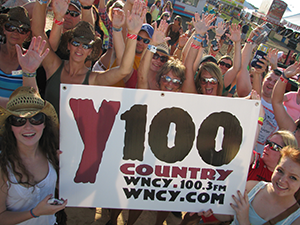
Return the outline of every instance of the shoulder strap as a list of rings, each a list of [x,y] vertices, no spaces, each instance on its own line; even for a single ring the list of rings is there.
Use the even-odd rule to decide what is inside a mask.
[[[298,203],[296,201],[296,203],[287,209],[283,212],[272,219],[263,224],[264,225],[274,225],[278,222],[281,221],[289,216],[296,211],[299,207]]]

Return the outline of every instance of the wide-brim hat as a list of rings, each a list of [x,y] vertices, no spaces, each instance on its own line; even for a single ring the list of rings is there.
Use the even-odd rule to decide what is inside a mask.
[[[101,38],[100,38],[95,35],[94,27],[89,23],[84,21],[80,21],[73,29],[67,31],[62,35],[61,42],[59,46],[59,48],[64,54],[69,55],[68,44],[72,39],[85,44],[91,44],[93,49],[91,55],[87,57],[87,61],[88,60],[94,61],[99,58],[102,51],[102,42]]]
[[[52,104],[47,101],[43,100],[38,92],[34,88],[30,87],[25,87],[23,86],[18,88],[12,93],[6,106],[6,108],[0,107],[0,134],[4,133],[5,127],[5,122],[8,117],[12,115],[25,118],[29,118],[39,113],[43,113],[58,127],[58,117],[56,112]]]
[[[193,25],[193,23],[189,21],[187,21],[186,24],[194,26]]]
[[[10,9],[7,13],[3,14],[0,14],[0,21],[1,27],[4,23],[8,22],[17,27],[21,27],[25,28],[30,29],[30,21],[27,10],[24,7],[18,6]]]

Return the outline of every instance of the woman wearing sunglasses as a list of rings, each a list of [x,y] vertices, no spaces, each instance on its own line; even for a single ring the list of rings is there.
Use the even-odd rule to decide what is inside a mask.
[[[58,118],[54,108],[49,102],[43,100],[35,89],[28,87],[20,87],[14,91],[10,97],[6,108],[0,107],[0,135],[2,136],[0,156],[0,218],[1,224],[44,225],[52,225],[56,223],[55,213],[65,208],[68,200],[61,199],[59,205],[52,205],[49,201],[55,195],[55,188],[57,184],[57,176],[59,167],[57,151],[58,147]]]
[[[3,31],[3,35],[4,39],[0,44],[0,105],[5,107],[9,97],[13,91],[22,85],[22,69],[18,61],[15,45],[22,46],[25,41],[30,39],[31,34],[30,27],[30,22],[26,8],[20,7],[14,7],[9,10],[7,14],[0,14],[1,27]],[[22,48],[23,54],[26,50]]]
[[[85,65],[85,60],[92,60],[98,57],[101,51],[102,41],[95,36],[94,28],[89,23],[82,21],[77,24],[75,28],[64,33],[62,37],[61,42],[66,44],[60,44],[66,48],[61,50],[69,53],[69,61],[63,61],[50,49],[49,53],[42,62],[42,64],[46,72],[47,82],[45,98],[54,105],[55,109],[59,112],[59,103],[60,83],[99,85],[111,85],[116,83],[131,72],[134,60],[137,35],[142,25],[143,19],[146,13],[146,9],[143,8],[145,3],[136,1],[130,15],[126,19],[128,31],[123,58],[120,66],[106,71],[91,72]],[[46,42],[46,47],[50,47],[46,36],[44,32],[44,26],[45,18],[41,17],[44,13],[46,9],[46,4],[41,4],[36,1],[33,12],[32,29],[34,35],[42,37]],[[32,67],[30,71],[32,73],[37,69]]]

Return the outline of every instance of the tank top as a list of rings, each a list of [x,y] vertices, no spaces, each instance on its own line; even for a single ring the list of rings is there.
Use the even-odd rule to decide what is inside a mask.
[[[57,178],[56,172],[51,163],[48,162],[48,166],[49,170],[47,175],[44,180],[40,182],[33,187],[28,188],[21,185],[17,183],[17,180],[11,168],[8,166],[8,175],[12,183],[7,182],[8,187],[9,187],[8,191],[8,195],[6,200],[6,204],[7,210],[11,211],[16,212],[28,211],[37,206],[37,204],[47,196],[52,193],[54,197]],[[55,215],[42,215],[41,217],[35,218],[30,219],[18,224],[23,225],[53,225],[56,221]]]
[[[61,73],[63,69],[64,65],[64,61],[63,60],[60,66],[51,77],[47,80],[45,94],[45,99],[51,103],[54,107],[58,115],[59,115],[59,109],[60,91],[61,77]],[[89,77],[91,70],[89,70],[86,74],[85,78],[82,84],[84,84],[88,85]]]
[[[23,86],[22,71],[20,66],[18,66],[17,70],[13,71],[12,72],[11,74],[7,74],[0,70],[0,96],[3,97],[9,98],[13,91],[19,87]]]

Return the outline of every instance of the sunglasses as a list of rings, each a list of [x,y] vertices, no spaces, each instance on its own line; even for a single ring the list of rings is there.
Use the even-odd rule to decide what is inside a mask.
[[[216,78],[210,77],[212,78],[200,78],[201,84],[205,85],[205,84],[209,83],[213,85],[214,85],[218,84],[218,80]]]
[[[275,143],[268,140],[266,140],[266,145],[268,145],[270,149],[275,151],[279,152],[283,147]]]
[[[67,9],[66,14],[66,15],[70,14],[70,16],[75,17],[77,17],[81,14],[79,12]]]
[[[224,66],[229,69],[229,68],[233,67],[231,65],[222,61],[221,62],[220,60],[219,65]]]
[[[12,115],[8,117],[8,120],[11,125],[16,127],[20,127],[26,124],[27,120],[29,120],[30,124],[35,125],[39,125],[44,123],[45,121],[45,114],[41,113],[39,113],[34,116],[29,118],[28,118],[19,117]]]
[[[174,78],[172,79],[170,76],[164,75],[162,76],[161,77],[163,81],[164,82],[168,82],[166,83],[172,82],[174,85],[175,86],[179,87],[182,83],[180,79]]]
[[[79,47],[81,43],[83,48],[84,49],[88,49],[92,48],[92,45],[88,44],[83,44],[85,43],[78,42],[74,40],[70,42],[72,43],[71,44],[75,47]]]
[[[169,57],[167,56],[161,56],[157,53],[154,53],[153,58],[154,60],[155,58],[155,60],[159,58],[162,63],[166,63],[168,61]]]
[[[10,32],[14,32],[16,29],[18,33],[21,34],[25,34],[30,31],[30,29],[21,27],[17,27],[9,23],[6,23],[4,26],[6,31]]]
[[[150,40],[146,38],[142,38],[142,37],[138,35],[137,37],[137,41],[139,41],[144,40],[142,41],[146,44],[149,44]]]

